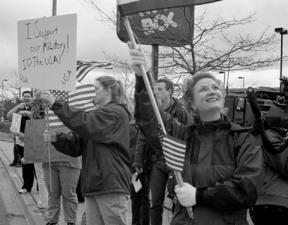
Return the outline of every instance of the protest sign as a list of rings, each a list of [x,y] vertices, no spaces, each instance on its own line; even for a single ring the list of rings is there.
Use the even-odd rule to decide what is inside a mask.
[[[76,14],[70,14],[61,16],[45,17],[37,19],[18,21],[18,72],[20,81],[19,86],[43,89],[54,89],[70,91],[75,89],[76,75],[76,28],[77,18]]]
[[[20,114],[14,113],[13,112],[12,118],[12,122],[10,128],[10,132],[16,134],[20,132],[21,120],[22,116]]]
[[[30,120],[26,121],[25,133],[25,137],[24,142],[25,142],[24,151],[24,155],[25,161],[30,163],[33,162],[48,162],[49,160],[49,155],[47,142],[44,142],[43,135],[43,133],[45,129],[45,120],[40,119],[42,120]],[[70,156],[63,154],[56,150],[52,143],[49,147],[50,149],[51,162],[60,162],[73,160],[74,158]],[[67,127],[62,129],[63,132],[68,131]]]

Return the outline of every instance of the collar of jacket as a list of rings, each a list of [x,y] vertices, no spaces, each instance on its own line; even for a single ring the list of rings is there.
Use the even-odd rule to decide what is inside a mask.
[[[210,133],[215,131],[218,129],[224,130],[228,130],[231,128],[231,124],[227,116],[223,115],[222,115],[220,119],[215,121],[204,122],[199,119],[201,118],[197,118],[194,120],[194,124],[188,127],[188,136],[191,136],[193,132],[197,131],[197,133],[201,134]]]
[[[111,104],[115,104],[120,106],[127,112],[129,120],[131,120],[131,113],[130,113],[128,108],[126,104],[124,104],[118,103],[114,101],[111,101],[109,102],[105,105],[103,106],[107,106]]]

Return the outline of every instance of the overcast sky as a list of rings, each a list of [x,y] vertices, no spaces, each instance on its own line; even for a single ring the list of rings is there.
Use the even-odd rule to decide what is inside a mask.
[[[128,58],[128,51],[126,45],[119,41],[113,28],[110,24],[104,23],[99,21],[98,15],[93,7],[88,0],[58,0],[57,9],[57,15],[77,13],[77,59],[100,60],[104,58],[103,52],[121,57]],[[4,78],[8,79],[16,73],[17,69],[17,21],[21,20],[37,18],[46,16],[47,17],[52,15],[52,0],[0,0],[0,78]],[[223,1],[196,7],[196,15],[206,9],[208,17],[214,18],[221,16],[227,18],[244,16],[255,11],[257,20],[252,27],[248,27],[244,32],[253,33],[261,32],[270,25],[268,32],[274,33],[274,27],[283,27],[288,29],[288,0],[223,0]],[[245,86],[254,85],[263,85],[278,86],[279,70],[279,63],[273,68],[269,68],[264,71],[258,71],[254,72],[246,71],[231,74],[230,78],[230,82],[233,87],[241,87],[242,81],[237,78],[239,76],[245,76]],[[95,0],[100,7],[108,12],[115,8],[116,0]],[[288,55],[288,35],[284,37],[284,55]],[[283,75],[288,75],[288,62],[283,62]],[[280,54],[280,34],[279,36],[279,56]]]

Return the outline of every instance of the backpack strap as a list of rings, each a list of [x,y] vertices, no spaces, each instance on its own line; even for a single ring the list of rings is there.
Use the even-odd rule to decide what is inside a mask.
[[[254,131],[259,134],[260,134],[263,144],[264,148],[270,153],[273,154],[277,154],[284,150],[287,145],[283,146],[283,148],[278,149],[278,150],[274,148],[273,144],[270,141],[266,134],[264,124],[265,126],[265,122],[261,115],[261,113],[259,109],[255,93],[253,88],[249,87],[251,88],[248,88],[247,93],[248,100],[255,118]]]
[[[231,134],[233,139],[234,145],[234,154],[237,155],[238,155],[239,150],[240,146],[238,142],[238,138],[239,134],[243,132],[247,132],[252,133],[253,131],[253,126],[245,127],[243,127],[239,125],[232,122],[231,123],[230,134]]]

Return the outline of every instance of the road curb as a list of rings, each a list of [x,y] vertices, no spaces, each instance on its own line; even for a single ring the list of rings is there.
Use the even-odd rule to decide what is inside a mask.
[[[13,190],[6,190],[6,192],[12,192],[9,194],[14,195],[13,198],[16,199],[18,205],[21,209],[18,208],[19,212],[22,210],[21,216],[20,217],[25,217],[25,219],[27,223],[25,224],[34,225],[39,225],[48,223],[45,221],[44,216],[42,213],[37,212],[38,207],[37,206],[37,202],[35,198],[32,193],[23,194],[19,194],[18,192],[18,188],[22,185],[22,180],[21,175],[17,169],[9,166],[10,161],[8,157],[2,148],[0,148],[0,161],[2,164],[2,173],[4,169],[5,170],[7,174],[7,181],[9,177],[11,183],[13,187]],[[19,216],[15,215],[15,209],[12,209],[8,207],[4,207],[6,208],[6,212],[7,218],[10,221],[14,220],[14,222],[10,223],[12,225],[16,224],[23,225],[23,219],[21,223],[16,223],[15,224],[15,218],[19,218]]]

